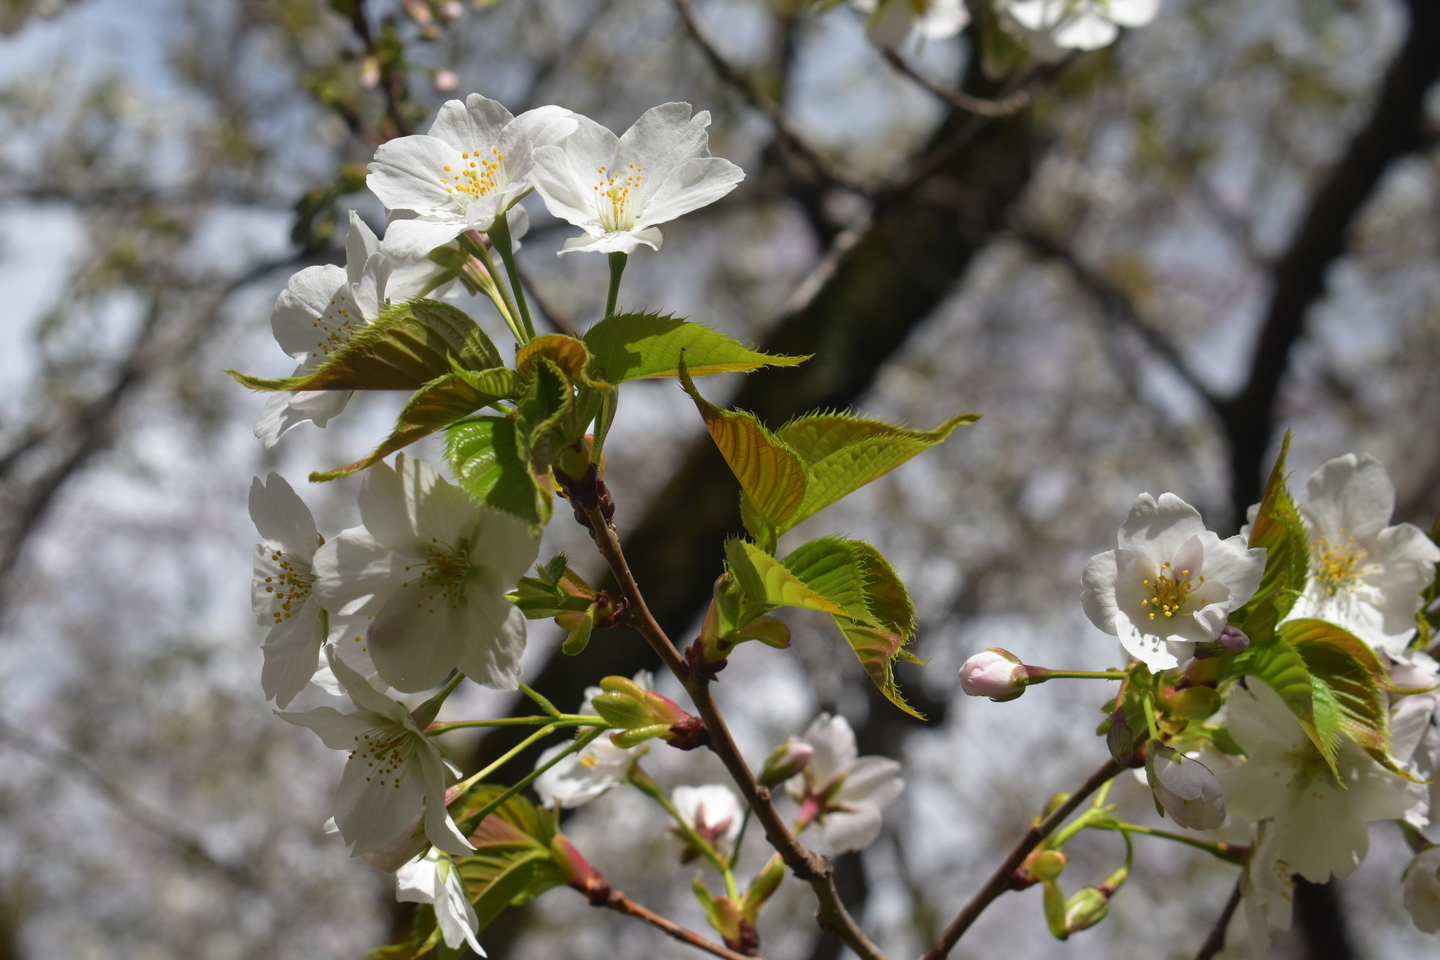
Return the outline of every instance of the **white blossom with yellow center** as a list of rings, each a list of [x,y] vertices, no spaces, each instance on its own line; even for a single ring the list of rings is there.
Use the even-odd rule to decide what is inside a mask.
[[[1001,0],[997,5],[1006,23],[1022,32],[1031,43],[1032,51],[1043,60],[1056,59],[1068,50],[1095,50],[1115,42],[1121,27],[1135,28],[1147,25],[1157,16],[1164,0]]]
[[[514,117],[502,104],[472,93],[466,101],[450,100],[441,107],[428,133],[394,139],[380,146],[368,170],[367,184],[392,214],[383,247],[389,254],[402,259],[424,258],[434,249],[449,243],[465,231],[489,232],[498,216],[531,187],[531,171],[536,148],[561,142],[576,129],[576,119],[569,111],[555,106],[541,107]],[[512,235],[520,233],[512,223]]]
[[[441,478],[429,464],[398,454],[394,470],[382,462],[368,469],[358,502],[364,526],[348,529],[316,551],[314,567],[318,577],[315,590],[324,605],[344,617],[365,618],[369,627],[346,642],[365,642],[380,679],[403,692],[416,692],[440,684],[454,667],[476,682],[497,689],[516,689],[526,639],[525,616],[504,597],[538,556],[538,540],[522,520],[474,501],[465,491]]]
[[[534,780],[534,788],[544,804],[555,809],[578,807],[597,798],[627,779],[636,761],[648,751],[649,745],[643,743],[627,749],[616,746],[608,736],[601,736],[577,752],[562,759]],[[591,700],[603,692],[599,686],[586,687],[585,698],[577,711],[583,715],[595,715]],[[541,767],[571,745],[562,743],[549,748],[537,759],[536,766]],[[632,679],[645,691],[653,690],[653,677],[649,671],[641,671]]]
[[[1245,754],[1245,763],[1219,774],[1230,813],[1257,823],[1270,819],[1275,841],[1274,856],[1288,864],[1289,870],[1317,883],[1346,878],[1360,863],[1368,851],[1368,822],[1375,820],[1400,818],[1413,804],[1416,788],[1423,792],[1423,785],[1411,784],[1380,766],[1353,741],[1341,736],[1335,761],[1343,780],[1339,781],[1278,694],[1252,676],[1229,692],[1226,727]]]
[[[543,146],[536,150],[535,186],[551,214],[585,230],[585,236],[568,239],[561,253],[582,251],[629,254],[642,244],[658,250],[664,238],[657,226],[726,196],[744,178],[743,170],[726,160],[710,156],[708,138],[709,112],[702,112],[692,117],[689,103],[667,103],[648,110],[621,137],[588,118],[577,116],[578,128],[561,145]]]
[[[798,803],[815,805],[814,817],[835,854],[862,850],[878,837],[883,824],[882,810],[903,792],[904,780],[900,778],[901,766],[897,761],[881,756],[860,757],[854,732],[844,717],[822,713],[807,729],[801,740],[814,750],[804,770],[786,782],[786,790]]]
[[[437,745],[418,728],[405,705],[381,693],[337,655],[333,646],[325,647],[329,664],[357,710],[347,715],[327,706],[303,713],[279,712],[281,719],[313,730],[329,748],[350,752],[338,789],[334,821],[355,857],[379,850],[413,827],[423,813],[425,835],[437,848],[456,855],[467,855],[474,850],[455,825],[446,808],[446,774],[456,772],[443,757]]]
[[[346,244],[347,262],[345,270],[333,265],[310,266],[294,274],[277,300],[271,319],[273,334],[284,351],[300,363],[292,375],[299,376],[314,370],[369,322],[377,317],[387,299],[401,300],[418,295],[440,268],[432,263],[401,264],[382,251],[380,240],[353,210]],[[271,393],[256,424],[254,433],[269,447],[297,425],[309,421],[320,427],[343,411],[351,395],[351,391],[320,390]]]
[[[1153,670],[1169,669],[1190,660],[1196,643],[1215,640],[1225,626],[1229,613],[1246,603],[1259,587],[1265,564],[1265,550],[1248,548],[1240,536],[1223,540],[1205,528],[1197,510],[1173,494],[1165,493],[1157,501],[1148,494],[1140,494],[1118,534],[1117,549],[1094,556],[1084,569],[1082,605],[1095,626],[1119,638],[1126,651]]]
[[[1310,537],[1310,577],[1303,596],[1298,599],[1287,618],[1320,618],[1342,627],[1393,658],[1404,661],[1422,601],[1421,592],[1433,579],[1440,550],[1420,528],[1408,523],[1388,526],[1394,508],[1395,490],[1382,463],[1372,456],[1351,453],[1326,462],[1309,478],[1304,499],[1299,505]]]
[[[314,595],[313,557],[321,542],[311,512],[284,478],[271,471],[265,482],[254,478],[249,497],[249,511],[262,539],[256,544],[252,585],[252,606],[258,622],[269,629],[263,649],[262,686],[268,698],[273,698],[283,709],[317,674],[320,651],[328,633],[342,634],[348,626],[341,617],[328,618]],[[363,674],[374,672],[363,644],[345,653],[349,664]]]
[[[425,903],[434,905],[436,920],[446,946],[454,950],[466,944],[480,957],[488,956],[477,940],[478,918],[467,896],[465,884],[451,858],[432,848],[396,871],[397,901]]]

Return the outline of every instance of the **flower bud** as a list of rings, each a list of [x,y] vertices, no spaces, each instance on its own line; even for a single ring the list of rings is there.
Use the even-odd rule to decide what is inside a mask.
[[[745,894],[742,904],[742,913],[744,920],[753,925],[756,921],[761,907],[778,888],[785,874],[785,866],[779,852],[773,854],[762,870],[751,882]]]
[[[1192,686],[1176,692],[1165,699],[1165,706],[1171,713],[1180,718],[1198,720],[1208,718],[1218,711],[1221,705],[1221,699],[1216,689],[1208,686]]]
[[[1086,887],[1070,897],[1065,906],[1065,924],[1067,932],[1072,934],[1093,926],[1105,918],[1108,912],[1109,899],[1096,887]]]
[[[1213,643],[1200,643],[1196,645],[1194,656],[1199,659],[1241,653],[1249,647],[1250,641],[1248,635],[1238,628],[1227,623]]]
[[[1178,825],[1195,830],[1208,830],[1218,828],[1226,817],[1224,797],[1220,782],[1209,769],[1197,760],[1183,757],[1172,751],[1167,751],[1167,755],[1154,755],[1152,788],[1157,801]]]
[[[1111,718],[1110,727],[1106,734],[1107,744],[1112,757],[1118,764],[1128,767],[1134,765],[1136,738],[1122,708],[1117,708]]]
[[[1435,933],[1440,930],[1440,846],[1432,845],[1421,851],[1408,866],[1404,875],[1403,902],[1416,927],[1425,933]]]
[[[592,905],[601,906],[607,904],[611,891],[608,882],[593,868],[569,839],[564,834],[556,834],[550,845],[553,860],[567,878],[568,885],[585,894]]]
[[[1057,880],[1064,871],[1067,861],[1065,854],[1057,850],[1042,850],[1032,856],[1029,860],[1027,867],[1031,875],[1042,882]]]
[[[990,648],[985,651],[970,657],[958,672],[963,692],[970,696],[987,696],[998,702],[1012,700],[1023,694],[1028,673],[1020,660],[1009,652],[999,648]]]
[[[603,679],[600,684],[603,693],[592,698],[592,707],[610,725],[621,729],[610,737],[616,745],[627,749],[654,737],[662,737],[683,749],[693,749],[707,742],[707,733],[701,719],[690,715],[671,700],[656,692],[646,690],[630,679],[614,676]]]
[[[814,748],[802,741],[792,739],[778,746],[767,758],[758,779],[761,785],[771,787],[783,782],[802,771],[809,763],[814,753]]]

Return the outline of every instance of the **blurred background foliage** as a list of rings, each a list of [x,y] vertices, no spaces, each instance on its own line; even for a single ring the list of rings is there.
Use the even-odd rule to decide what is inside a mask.
[[[915,955],[989,872],[1048,794],[1070,787],[1102,760],[1097,689],[1051,684],[1005,706],[957,698],[956,667],[989,644],[1059,668],[1105,668],[1118,651],[1080,616],[1077,578],[1140,491],[1172,490],[1233,531],[1284,426],[1294,427],[1296,476],[1351,448],[1381,456],[1399,488],[1398,518],[1428,525],[1440,506],[1440,169],[1437,154],[1440,11],[1429,0],[1168,0],[1154,25],[1057,64],[1002,64],[984,27],[901,51],[924,85],[886,63],[848,6],[817,16],[790,0],[332,0],[0,0],[0,613],[0,958],[355,957],[405,926],[388,880],[322,834],[340,764],[311,737],[272,718],[258,686],[259,638],[245,594],[253,535],[243,502],[250,475],[277,468],[293,479],[353,459],[389,426],[395,398],[370,396],[321,433],[307,427],[266,452],[249,435],[261,402],[218,374],[221,367],[288,373],[267,329],[270,304],[294,269],[343,257],[345,211],[353,205],[378,228],[379,205],[363,191],[364,165],[384,139],[424,130],[441,101],[477,90],[514,110],[555,102],[621,130],[652,104],[681,99],[713,112],[712,148],[748,172],[732,197],[670,226],[663,252],[633,257],[621,302],[680,313],[777,352],[818,354],[804,367],[724,381],[721,390],[774,425],[811,406],[846,406],[927,428],[963,409],[985,420],[788,536],[840,531],[876,542],[913,587],[927,667],[901,666],[900,683],[931,720],[919,725],[888,707],[820,623],[794,617],[795,647],[737,656],[716,690],[752,759],[826,709],[849,717],[866,752],[901,758],[909,785],[874,847],[840,861],[844,892],[891,956]],[[720,566],[719,536],[739,527],[734,488],[673,383],[631,384],[606,453],[627,551],[664,624],[685,637]],[[1198,853],[1146,844],[1106,923],[1059,946],[1044,933],[1038,890],[999,900],[955,956],[1151,958],[1194,955],[1234,877]],[[1369,862],[1338,888],[1302,889],[1296,929],[1276,950],[1297,958],[1421,956],[1435,950],[1399,907],[1403,844],[1378,826]],[[566,828],[596,866],[635,898],[697,929],[705,926],[673,848],[639,799],[618,790],[573,816]],[[492,957],[677,956],[687,950],[561,890],[504,917],[483,938]],[[555,258],[566,233],[537,206],[520,260],[552,329],[583,328],[599,316],[605,284],[601,258]],[[534,624],[525,675],[567,710],[599,676],[649,667],[647,649],[621,630],[598,638],[580,659],[561,659],[552,627]],[[786,884],[759,930],[771,960],[837,957],[839,944],[816,933],[804,885]],[[657,749],[645,763],[662,785],[722,779],[714,758]],[[304,491],[328,534],[355,522],[354,479]],[[1119,838],[1081,839],[1068,876],[1100,877],[1120,861]],[[557,519],[546,543],[591,564],[582,530]],[[471,687],[455,714],[512,710],[510,698]],[[1144,788],[1125,781],[1114,792],[1132,820],[1153,816]],[[453,754],[474,765],[503,744],[456,737]],[[1247,953],[1239,919],[1226,956]]]

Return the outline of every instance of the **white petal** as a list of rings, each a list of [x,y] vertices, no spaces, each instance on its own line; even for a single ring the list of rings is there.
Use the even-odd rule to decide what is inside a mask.
[[[405,728],[418,734],[406,708],[377,689],[337,654],[333,646],[328,646],[325,650],[328,665],[357,708],[377,718],[381,718],[390,725]]]
[[[1093,624],[1106,633],[1113,635],[1117,634],[1116,619],[1118,611],[1116,593],[1118,572],[1117,567],[1116,551],[1108,551],[1093,557],[1087,562],[1082,575],[1082,607]]]
[[[1236,536],[1223,540],[1207,530],[1201,541],[1204,546],[1204,559],[1200,571],[1208,581],[1218,581],[1226,586],[1230,593],[1230,609],[1237,609],[1249,601],[1259,587],[1264,571],[1266,560],[1266,551],[1260,548],[1250,549],[1243,538]]]
[[[354,209],[349,212],[349,230],[346,240],[347,261],[346,270],[348,280],[352,286],[359,285],[362,281],[366,267],[370,264],[372,257],[380,251],[380,240]]]
[[[1155,19],[1164,0],[1109,0],[1108,17],[1120,26],[1132,28],[1145,26]]]
[[[1055,30],[1052,37],[1055,44],[1063,48],[1082,50],[1093,50],[1101,48],[1113,42],[1118,35],[1118,29],[1113,21],[1097,13],[1087,9],[1076,14]]]
[[[395,871],[397,887],[396,901],[433,904],[436,898],[436,890],[439,885],[434,850],[415,858]]]
[[[367,470],[358,499],[361,515],[369,535],[380,545],[413,557],[424,555],[424,550],[415,518],[415,500],[425,496],[438,478],[429,466],[402,455],[397,456],[396,467],[405,472],[405,477],[382,461],[373,465]]]
[[[1426,933],[1435,933],[1440,930],[1440,846],[1430,846],[1417,855],[1404,873],[1403,903],[1417,928]]]
[[[801,739],[815,750],[805,772],[810,781],[822,787],[828,784],[837,776],[847,772],[855,762],[858,752],[853,731],[844,717],[822,713],[809,727]]]
[[[317,550],[313,562],[313,570],[317,578],[314,589],[323,607],[343,617],[375,615],[404,576],[403,563],[394,553],[377,542],[364,526],[347,529]],[[384,465],[376,463],[371,472]]]
[[[463,623],[463,645],[456,665],[474,682],[498,690],[513,690],[517,688],[526,642],[527,629],[524,614],[506,599],[496,587],[493,575],[486,573],[478,581],[471,584],[462,605]]]
[[[380,720],[374,716],[358,713],[345,714],[331,707],[320,707],[303,713],[277,711],[278,716],[290,723],[309,728],[317,734],[328,748],[338,750],[354,750],[356,740],[373,731]]]
[[[344,270],[334,265],[318,265],[304,268],[291,277],[285,290],[279,296],[271,318],[272,331],[277,341],[286,353],[299,360],[311,358],[316,342],[316,322],[324,317],[334,321],[333,303],[349,287],[348,276]]]
[[[650,227],[670,221],[684,214],[714,202],[731,192],[744,177],[743,170],[728,160],[712,157],[703,157],[684,162],[666,177],[639,215],[636,227]]]
[[[1143,553],[1157,565],[1171,561],[1184,543],[1206,531],[1197,510],[1173,494],[1164,492],[1157,501],[1148,494],[1140,494],[1118,534],[1118,547],[1122,550],[1131,550]]]
[[[1300,505],[1302,512],[1312,525],[1315,538],[1343,544],[1350,537],[1365,543],[1378,534],[1389,521],[1394,509],[1394,488],[1383,465],[1371,455],[1358,456],[1352,453],[1328,461],[1315,471],[1307,482],[1305,501]]]
[[[918,32],[927,39],[938,40],[954,36],[964,29],[970,22],[969,10],[961,0],[929,0],[924,13],[917,25]]]
[[[448,219],[462,207],[464,194],[453,185],[463,177],[469,161],[462,159],[460,149],[435,136],[413,135],[390,140],[378,147],[374,161],[367,167],[367,185],[386,207],[393,210],[409,210],[422,217]],[[392,222],[383,247],[395,255],[390,234]]]
[[[384,244],[386,253],[398,259],[407,260],[424,259],[435,249],[452,242],[471,225],[462,212],[458,211],[452,219],[401,219],[392,221],[387,228]]]
[[[369,653],[381,679],[401,692],[418,692],[440,684],[459,662],[465,649],[468,617],[443,599],[432,586],[415,579],[394,590],[381,607],[367,633]]]
[[[898,778],[902,766],[895,760],[878,756],[868,756],[857,759],[852,765],[835,797],[839,803],[868,803],[881,809],[894,800],[903,789],[903,781]]]
[[[343,836],[352,846],[352,853],[357,856],[380,849],[401,833],[419,815],[424,795],[424,788],[417,770],[406,768],[380,775],[378,767],[371,768],[361,753],[356,753],[346,765],[336,799],[335,818]]]
[[[480,514],[480,522],[470,547],[471,556],[479,564],[495,572],[504,589],[509,589],[522,578],[538,558],[539,538],[532,534],[527,524],[511,514],[479,505],[467,499],[468,509]]]
[[[292,555],[308,565],[313,557],[318,545],[317,532],[313,516],[308,507],[283,477],[272,471],[263,484],[258,477],[253,480],[249,496],[249,513],[262,539],[287,554]]]
[[[650,108],[621,136],[617,157],[636,164],[643,172],[641,191],[642,202],[648,199],[660,185],[661,179],[651,181],[652,177],[665,178],[679,165],[692,158],[709,156],[707,128],[711,119],[707,110],[692,117],[690,103],[670,102]]]
[[[261,680],[267,699],[273,698],[282,710],[309,682],[316,672],[321,648],[325,641],[325,632],[319,616],[320,608],[315,598],[310,596],[292,618],[274,627],[270,632],[262,649],[264,659]]]
[[[860,850],[867,846],[878,837],[882,824],[882,816],[879,810],[866,804],[853,810],[828,814],[822,825],[825,836],[837,854]]]
[[[651,227],[633,231],[618,231],[602,234],[598,236],[591,235],[568,239],[559,254],[578,252],[621,253],[632,253],[643,245],[659,250],[663,242],[663,233],[657,228]]]
[[[451,100],[441,106],[428,132],[429,136],[441,139],[457,151],[472,152],[479,150],[487,151],[499,144],[503,130],[515,118],[501,103],[486,98],[477,93],[471,93],[465,101]]]
[[[418,772],[424,784],[425,796],[424,818],[426,835],[437,847],[451,854],[461,856],[473,853],[475,849],[461,833],[449,814],[445,804],[446,791],[445,782],[446,769],[434,744],[426,738],[417,756]]]

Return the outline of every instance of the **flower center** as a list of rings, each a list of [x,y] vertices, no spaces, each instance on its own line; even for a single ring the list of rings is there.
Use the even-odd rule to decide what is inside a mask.
[[[446,175],[439,178],[441,186],[463,206],[483,196],[492,194],[501,186],[499,179],[500,163],[507,157],[492,146],[489,156],[485,156],[479,151],[461,153],[462,162],[460,171],[453,170],[450,164],[443,165],[442,170]]]
[[[427,545],[427,555],[423,562],[408,565],[404,568],[406,572],[417,571],[417,578],[402,583],[400,587],[405,588],[414,583],[431,588],[426,595],[426,602],[416,603],[417,608],[434,614],[436,605],[448,604],[453,609],[457,608],[464,595],[468,583],[478,571],[469,560],[468,551],[464,543],[455,549],[439,542],[437,538],[432,538],[431,544]]]
[[[636,216],[631,192],[638,194],[643,177],[643,169],[631,162],[624,170],[612,173],[607,166],[598,167],[600,182],[594,186],[597,198],[597,208],[600,222],[607,232],[630,230],[634,227]]]
[[[337,349],[351,338],[358,328],[364,325],[366,321],[361,311],[348,297],[346,286],[335,295],[324,315],[317,317],[312,325],[317,331],[318,339],[311,353],[312,358],[328,356],[333,349]]]
[[[1323,539],[1313,544],[1311,548],[1315,555],[1315,568],[1314,577],[1326,594],[1331,596],[1354,583],[1367,551],[1363,548],[1355,546],[1354,537],[1348,537],[1344,544],[1333,544]],[[1343,535],[1345,530],[1338,531]]]
[[[355,738],[357,745],[352,752],[352,757],[357,757],[367,763],[366,783],[372,783],[377,777],[380,786],[387,786],[392,780],[395,789],[399,789],[405,772],[405,758],[401,748],[407,737],[403,730],[388,731],[378,728]]]
[[[264,578],[265,590],[273,604],[279,605],[271,611],[277,625],[286,619],[290,619],[311,593],[316,577],[307,569],[303,570],[285,556],[283,551],[275,550],[270,558],[277,568],[274,574]]]
[[[1177,576],[1171,572],[1172,566],[1170,562],[1162,563],[1160,570],[1153,579],[1146,579],[1141,582],[1150,589],[1151,596],[1141,602],[1141,607],[1148,608],[1148,620],[1156,620],[1157,616],[1169,618],[1180,614],[1184,605],[1195,588],[1206,580],[1202,574],[1192,583],[1190,569],[1180,570]]]

